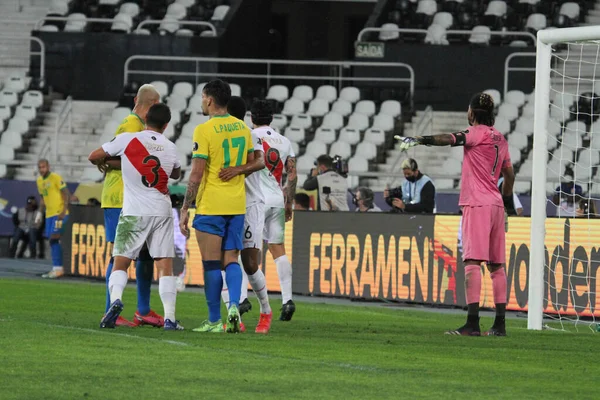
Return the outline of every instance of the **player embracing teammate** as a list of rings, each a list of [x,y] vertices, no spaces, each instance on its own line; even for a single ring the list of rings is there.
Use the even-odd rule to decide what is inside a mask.
[[[468,121],[471,126],[466,131],[430,136],[401,138],[400,148],[406,150],[416,145],[451,146],[464,146],[464,158],[462,170],[459,205],[463,214],[462,226],[463,254],[465,269],[465,282],[468,313],[466,325],[446,333],[455,335],[480,336],[479,311],[481,284],[481,264],[485,262],[491,275],[494,300],[496,308],[496,318],[491,328],[485,334],[489,336],[506,336],[505,315],[507,296],[507,282],[505,268],[505,209],[514,209],[513,196],[514,173],[510,158],[507,142],[503,135],[494,128],[494,102],[490,95],[483,93],[477,93],[471,99],[468,111]],[[501,193],[497,190],[497,183],[501,174],[505,178]]]

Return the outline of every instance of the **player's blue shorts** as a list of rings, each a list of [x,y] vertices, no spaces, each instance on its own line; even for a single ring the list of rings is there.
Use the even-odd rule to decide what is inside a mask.
[[[243,248],[242,240],[244,223],[244,215],[228,215],[224,216],[210,215],[201,215],[197,214],[194,218],[192,226],[196,230],[207,233],[217,235],[222,237],[222,250],[242,250]]]
[[[65,227],[69,217],[67,214],[62,220],[58,220],[58,215],[55,216],[46,218],[45,224],[45,228],[44,237],[49,238],[54,234],[61,234]]]
[[[116,230],[119,219],[121,212],[122,208],[104,208],[104,221],[106,240],[107,242],[114,243],[115,238],[116,234]]]

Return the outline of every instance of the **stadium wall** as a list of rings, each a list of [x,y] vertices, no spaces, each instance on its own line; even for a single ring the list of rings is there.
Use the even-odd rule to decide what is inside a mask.
[[[382,300],[438,306],[465,307],[464,284],[464,268],[457,238],[460,216],[303,212],[297,211],[294,220],[287,223],[285,242],[287,251],[293,266],[293,291],[298,294],[372,300]],[[547,263],[544,312],[600,316],[600,299],[595,298],[599,288],[587,288],[588,277],[597,277],[600,269],[600,248],[597,243],[590,243],[587,237],[600,237],[600,220],[557,219],[549,218],[547,222],[546,251]],[[69,275],[104,278],[112,247],[106,243],[102,212],[96,208],[77,206],[72,208],[71,217],[64,236],[64,265]],[[526,218],[511,218],[506,247],[508,310],[526,311],[528,302],[528,284],[530,220]],[[194,240],[187,242],[187,284],[203,285],[202,263],[198,248]],[[262,268],[265,273],[269,290],[276,292],[280,290],[275,263],[264,248]],[[493,308],[492,286],[487,269],[481,268],[484,275],[481,306]],[[132,267],[129,278],[134,279],[135,272]]]

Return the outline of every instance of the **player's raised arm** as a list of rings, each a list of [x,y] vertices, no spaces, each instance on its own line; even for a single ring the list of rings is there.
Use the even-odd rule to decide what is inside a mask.
[[[393,137],[401,142],[400,146],[401,150],[407,150],[412,147],[419,145],[438,146],[464,146],[466,143],[466,132],[464,131],[459,132],[429,136],[403,137],[397,135]]]

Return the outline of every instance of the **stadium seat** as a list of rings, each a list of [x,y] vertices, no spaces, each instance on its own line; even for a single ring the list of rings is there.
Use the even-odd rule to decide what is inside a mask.
[[[585,123],[581,121],[572,121],[568,123],[567,123],[564,130],[564,134],[567,135],[576,135],[580,137],[584,136],[585,135],[587,130],[586,127]]]
[[[546,16],[542,14],[536,13],[530,15],[529,16],[525,25],[526,30],[533,31],[531,32],[535,33],[539,30],[546,28],[547,24]]]
[[[399,117],[401,113],[401,104],[399,101],[395,100],[386,100],[381,104],[380,111],[379,113],[389,115],[395,118]]]
[[[241,88],[239,84],[231,83],[230,85],[231,91],[231,95],[234,96],[241,96],[242,90],[241,92]]]
[[[449,43],[446,36],[446,30],[442,25],[433,24],[428,27],[426,36],[423,42],[427,44],[442,45],[448,45]]]
[[[384,144],[386,139],[384,130],[377,129],[371,128],[366,130],[364,138],[364,141],[372,143],[376,145],[377,146]]]
[[[130,32],[133,26],[132,16],[125,14],[118,14],[113,18],[113,23],[111,27],[111,31],[123,32],[128,33]]]
[[[590,166],[591,167],[600,164],[600,153],[596,150],[591,150],[585,147],[579,154],[577,162],[578,164]]]
[[[287,116],[290,117],[296,114],[303,113],[304,113],[304,105],[303,101],[297,98],[293,97],[285,101],[284,106],[282,112],[282,114]]]
[[[195,95],[201,96],[203,89],[206,84],[206,82],[201,82],[203,83],[198,84],[196,88]]]
[[[190,113],[196,111],[201,111],[202,109],[202,98],[200,94],[196,94],[190,98],[188,106],[186,110],[186,113]]]
[[[96,182],[102,180],[104,176],[102,172],[101,172],[96,168],[84,168],[83,172],[80,179],[81,182]]]
[[[368,160],[360,155],[356,155],[352,157],[351,157],[348,162],[348,170],[354,172],[368,172],[369,170],[369,165]]]
[[[572,20],[574,21],[578,21],[580,17],[580,6],[578,3],[574,2],[568,2],[562,4],[559,12],[559,15],[563,15],[568,17]]]
[[[509,154],[513,165],[518,164],[521,162],[521,150],[516,147],[509,145]]]
[[[14,150],[19,149],[23,144],[22,135],[14,131],[8,130],[2,134],[0,140],[0,146],[5,146],[10,148]]]
[[[585,164],[576,163],[574,169],[574,179],[578,182],[590,182],[593,170],[592,171],[592,166]]]
[[[375,114],[376,110],[375,104],[373,101],[369,100],[361,100],[356,104],[354,112],[355,113],[366,115],[367,117],[371,117]]]
[[[200,111],[201,112],[197,111],[190,114],[190,118],[188,122],[189,123],[193,123],[191,124],[198,125],[207,122],[210,118],[209,116],[205,115]]]
[[[15,116],[23,119],[29,122],[35,119],[36,117],[36,110],[34,107],[25,105],[19,105],[16,109]]]
[[[220,5],[215,8],[215,9],[213,14],[211,18],[211,21],[220,21],[224,20],[229,10],[229,6],[227,5]]]
[[[434,16],[432,24],[435,25],[435,24],[439,25],[445,29],[446,30],[450,29],[452,27],[453,23],[453,17],[451,13],[447,12],[439,12],[434,15]]]
[[[250,129],[253,126],[251,118],[251,114],[250,111],[246,111],[245,115],[244,116],[243,120]]]
[[[64,29],[65,32],[83,32],[87,24],[86,16],[81,13],[74,13],[69,15],[66,23]]]
[[[356,148],[355,155],[358,156],[364,157],[365,159],[370,160],[374,159],[377,155],[377,148],[375,144],[368,142],[364,141],[360,143],[359,143]]]
[[[217,35],[211,30],[204,30],[206,31],[202,31],[200,34],[201,37],[214,37]]]
[[[298,143],[296,142],[290,142],[293,151],[296,156],[298,155],[300,151],[300,147]]]
[[[349,143],[342,141],[338,140],[332,144],[329,151],[329,155],[330,157],[339,156],[344,159],[349,159],[352,154],[351,147]]]
[[[289,126],[285,130],[284,136],[288,138],[290,141],[295,142],[300,142],[304,141],[305,137],[306,137],[304,128],[298,127],[293,127]]]
[[[298,157],[296,166],[298,171],[308,173],[315,166],[314,164],[316,157],[307,154],[302,156]]]
[[[333,103],[331,110],[340,114],[345,117],[351,114],[352,112],[352,104],[345,100],[339,99]]]
[[[393,23],[386,23],[381,26],[381,29],[379,33],[379,40],[384,41],[390,41],[399,39],[400,35],[398,29],[399,29],[398,25],[397,25]]]
[[[452,190],[454,187],[454,181],[451,179],[436,179],[434,182],[435,187],[436,191],[441,190]]]
[[[69,7],[68,2],[59,0],[53,0],[48,11],[47,15],[51,15],[64,16],[69,12]]]
[[[393,131],[394,127],[395,126],[393,117],[389,115],[385,114],[379,114],[375,116],[373,123],[372,128],[379,129],[384,131],[389,132]]]
[[[58,27],[54,25],[44,25],[38,29],[40,30],[38,31],[45,32],[59,32],[59,27]]]
[[[0,160],[5,161],[10,161],[14,160],[14,155],[15,157],[14,151],[13,149],[6,146],[0,146]]]
[[[532,118],[522,117],[517,120],[516,125],[514,131],[522,133],[526,135],[531,135],[533,132],[534,121]]]
[[[185,137],[191,139],[193,136],[194,131],[197,125],[198,124],[196,124],[192,122],[187,122],[182,128],[181,132],[180,139]]]
[[[175,135],[175,131],[174,124],[168,124],[166,128],[163,133],[163,134],[167,139],[171,140],[173,139]]]
[[[12,115],[10,106],[0,105],[0,121],[2,121],[10,119]],[[0,128],[0,132],[2,131]]]
[[[326,101],[330,104],[334,102],[337,98],[337,90],[334,86],[328,85],[323,85],[318,88],[315,97],[315,99],[322,99]]]
[[[336,141],[337,138],[336,131],[332,129],[328,128],[319,127],[316,131],[315,134],[315,139],[329,145]]]
[[[518,107],[518,108],[522,107],[525,103],[525,95],[522,91],[518,90],[512,90],[508,92],[507,91],[504,101],[509,104],[512,104]]]
[[[462,167],[462,163],[461,161],[454,158],[447,158],[444,162],[441,169],[443,171],[445,175],[456,175],[458,176],[461,172]]]
[[[173,93],[167,99],[167,105],[171,108],[172,112],[181,112],[187,109],[187,100],[183,97],[177,94]]]
[[[511,132],[511,126],[510,121],[505,118],[501,116],[497,116],[499,117],[496,117],[494,127],[501,133],[505,135]]]
[[[128,116],[131,112],[131,110],[125,107],[118,107],[112,110],[111,119],[112,120],[120,122]]]
[[[181,20],[185,18],[187,14],[187,10],[186,7],[180,4],[176,3],[173,3],[168,6],[164,19],[168,19]]]
[[[152,81],[154,82],[150,82],[150,83],[156,90],[160,96],[161,99],[164,99],[169,93],[169,86],[166,82],[162,81]]]
[[[462,161],[464,157],[464,147],[462,146],[457,146],[455,147],[451,147],[448,149],[449,157],[457,160]]]
[[[26,89],[26,83],[24,78],[20,76],[10,76],[12,77],[7,78],[4,85],[4,90],[14,92],[18,94],[22,92]]]
[[[177,82],[173,87],[172,94],[175,94],[180,96],[184,98],[185,99],[189,99],[194,93],[194,88],[192,84],[188,82]]]
[[[344,129],[341,129],[340,134],[338,141],[342,141],[347,143],[351,145],[355,145],[359,143],[361,139],[359,130],[347,128],[342,128]]]
[[[171,115],[171,119],[169,123],[169,124],[174,126],[180,123],[181,121],[181,111],[175,112],[172,109]]]
[[[138,16],[140,12],[140,8],[138,4],[134,2],[127,2],[120,5],[119,13],[128,15],[133,18],[137,17]]]
[[[509,121],[511,122],[517,119],[519,115],[518,108],[514,105],[506,103],[504,103],[499,107],[498,111],[498,115],[499,117],[503,117]]]
[[[326,99],[320,98],[315,98],[310,102],[308,107],[307,114],[308,114],[314,117],[323,117],[329,110],[329,103]]]
[[[5,178],[7,174],[7,170],[6,165],[2,164],[0,164],[0,178]]]
[[[527,103],[526,103],[522,111],[522,116],[530,118],[533,118],[535,113],[535,104],[531,102]]]
[[[330,113],[326,114],[320,127],[333,129],[338,130],[342,128],[344,123],[343,117],[341,114],[334,112],[328,112]]]
[[[297,128],[301,128],[307,130],[311,128],[312,124],[312,119],[310,115],[304,114],[295,114],[292,118],[289,126],[292,127]]]
[[[142,35],[149,35],[151,34],[150,30],[142,28],[139,28],[135,30],[134,29],[133,34]]]
[[[492,98],[496,107],[497,107],[501,104],[502,100],[502,98],[501,94],[498,90],[494,89],[488,89],[483,91],[485,92],[483,93],[489,94]]]
[[[268,93],[266,97],[266,99],[273,99],[280,103],[282,103],[286,101],[289,97],[289,90],[286,86],[280,85],[274,85],[269,88]]]
[[[20,117],[14,116],[9,122],[8,127],[7,125],[7,130],[11,130],[17,132],[22,135],[23,134],[27,133],[29,129],[29,125],[28,121]]]
[[[514,132],[508,136],[508,144],[517,148],[520,150],[527,148],[528,144],[528,139],[526,135],[518,131],[517,131],[515,132]]]
[[[167,33],[174,34],[179,30],[181,26],[177,20],[173,19],[168,19],[164,18],[158,28],[162,35],[163,34]]]
[[[490,31],[491,33],[490,27],[480,25],[473,27],[471,35],[468,41],[473,44],[488,45],[490,41],[491,36]]]
[[[504,17],[507,13],[507,5],[505,1],[501,1],[493,0],[494,1],[490,1],[484,14],[485,15],[491,15],[499,17]]]
[[[354,129],[359,131],[363,131],[369,128],[369,119],[366,115],[354,112],[350,117],[346,126],[346,128]]]
[[[360,99],[360,91],[358,88],[354,87],[344,87],[340,92],[339,100],[344,100],[352,104],[357,103]]]
[[[18,98],[17,93],[11,91],[7,91],[5,90],[1,92],[0,93],[0,105],[4,105],[10,107],[15,106],[18,102]]]
[[[529,193],[531,190],[531,184],[530,182],[522,181],[518,181],[514,183],[513,192],[521,194],[522,193]]]
[[[287,125],[287,117],[281,114],[274,114],[273,116],[273,120],[271,123],[271,127],[273,127],[276,131],[281,132]]]
[[[305,85],[300,85],[295,87],[293,91],[292,98],[295,98],[300,100],[305,103],[307,103],[313,99],[313,91],[312,87]]]
[[[437,11],[437,4],[435,0],[420,0],[417,5],[413,19],[416,23],[418,28],[423,28],[429,26],[431,21],[433,17]]]
[[[323,154],[327,154],[327,145],[324,143],[318,140],[312,140],[306,147],[306,154],[312,156],[316,158]]]

